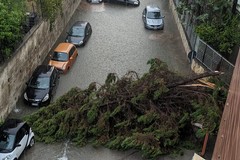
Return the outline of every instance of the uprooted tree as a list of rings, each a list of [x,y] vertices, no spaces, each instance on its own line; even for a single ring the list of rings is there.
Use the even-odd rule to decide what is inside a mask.
[[[37,140],[48,143],[69,139],[73,142],[81,146],[90,143],[96,145],[101,145],[113,149],[123,150],[134,149],[141,151],[142,155],[149,158],[154,158],[160,155],[172,153],[181,149],[186,141],[202,138],[206,132],[213,133],[217,128],[219,123],[221,112],[218,101],[213,94],[214,90],[207,87],[196,85],[196,80],[203,77],[217,75],[217,73],[207,73],[189,78],[183,78],[168,70],[166,64],[157,59],[153,59],[148,62],[151,66],[148,73],[139,78],[137,73],[131,71],[122,78],[118,78],[116,74],[110,73],[107,78],[104,85],[100,85],[96,83],[91,83],[87,89],[83,90],[78,88],[74,88],[50,105],[41,109],[25,118],[32,127],[35,133]],[[199,123],[203,125],[202,129],[199,128],[195,129],[192,123]]]

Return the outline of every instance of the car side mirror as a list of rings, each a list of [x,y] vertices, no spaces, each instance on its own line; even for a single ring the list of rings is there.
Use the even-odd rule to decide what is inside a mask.
[[[160,17],[163,18],[165,18],[165,16]]]
[[[143,17],[145,18],[146,17],[143,13]]]

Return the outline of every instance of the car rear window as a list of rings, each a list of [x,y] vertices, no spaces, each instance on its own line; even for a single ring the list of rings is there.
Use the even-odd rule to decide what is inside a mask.
[[[50,78],[48,77],[36,77],[38,78],[33,77],[30,82],[30,87],[38,89],[45,89],[49,88],[50,82]]]
[[[83,37],[84,35],[84,29],[85,28],[81,27],[76,26],[78,27],[73,27],[70,32],[70,33],[72,36],[76,36]]]
[[[161,18],[161,13],[159,12],[148,12],[147,14],[147,18],[152,19],[157,19]]]
[[[52,60],[59,61],[63,62],[68,61],[68,54],[63,52],[54,52],[52,59]]]

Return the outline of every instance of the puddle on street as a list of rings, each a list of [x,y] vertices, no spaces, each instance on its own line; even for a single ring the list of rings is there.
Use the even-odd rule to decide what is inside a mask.
[[[159,33],[154,33],[149,35],[149,40],[156,41],[156,40],[160,40],[164,39],[164,41],[172,40],[174,37],[175,36],[171,33],[167,33],[164,31],[158,31],[160,32],[156,31]]]
[[[79,5],[78,9],[84,11],[98,12],[102,12],[106,10],[105,7],[104,3],[99,3],[101,4],[95,3],[97,4],[94,3],[92,4],[85,1],[82,1],[80,7]]]
[[[59,158],[56,159],[58,160],[68,160],[67,153],[68,145],[69,141],[68,141],[66,142],[65,142],[63,150],[63,155]]]

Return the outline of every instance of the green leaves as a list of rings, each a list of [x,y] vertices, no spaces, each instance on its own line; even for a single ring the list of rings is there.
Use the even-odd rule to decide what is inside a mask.
[[[23,29],[22,27],[24,20],[26,10],[26,5],[24,0],[14,1],[16,0],[5,0],[0,2],[0,32],[0,54],[2,54],[5,58],[9,58],[12,53],[15,46],[23,36]]]
[[[239,16],[232,15],[232,2],[224,0],[197,0],[193,2],[195,3],[191,3],[191,7],[187,2],[183,3],[179,3],[178,7],[180,11],[178,12],[182,13],[182,10],[187,7],[191,12],[193,18],[194,16],[193,22],[195,26],[195,30],[199,37],[205,41],[206,43],[219,52],[227,59],[232,52],[234,46],[240,44],[240,25]]]
[[[204,41],[210,45],[215,49],[220,52],[227,58],[232,52],[232,50],[235,45],[240,43],[240,28],[239,17],[232,17],[234,18],[230,19],[223,24],[205,23],[203,23],[197,26],[195,30],[196,32]]]

